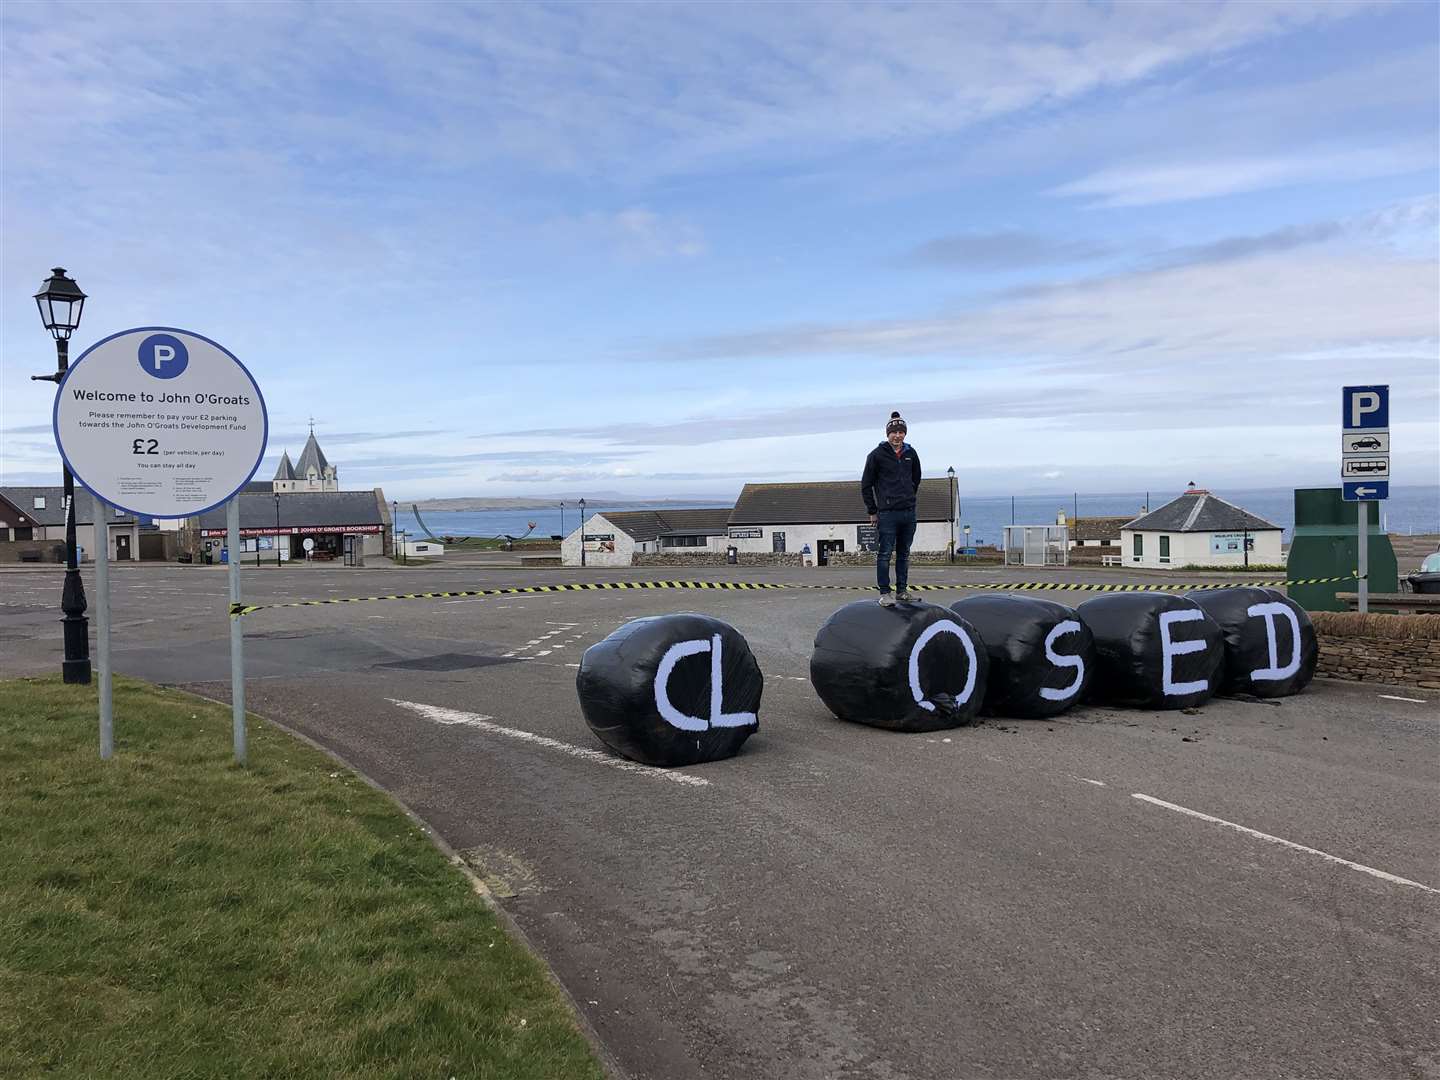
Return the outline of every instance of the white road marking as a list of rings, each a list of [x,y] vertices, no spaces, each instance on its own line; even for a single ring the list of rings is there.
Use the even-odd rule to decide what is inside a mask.
[[[1393,883],[1415,887],[1430,893],[1440,895],[1440,890],[1409,879],[1404,878],[1303,845],[1268,834],[1216,817],[1140,793],[1132,793],[1133,798],[1238,831],[1266,842],[1277,844],[1295,850],[1318,856],[1324,859]]]
[[[553,650],[546,649],[540,651],[535,654],[536,657],[542,657],[547,656],[551,654]]]
[[[581,664],[577,663],[566,663],[565,666],[571,668],[579,668]]]
[[[1416,703],[1428,703],[1428,699],[1419,699],[1383,694],[1379,694],[1378,697],[1383,699],[1407,702]]]
[[[1086,783],[1096,786],[1103,787],[1107,786],[1104,782],[1088,778],[1077,776],[1073,776],[1073,778]]]
[[[507,727],[493,722],[491,717],[442,707],[394,699],[388,699],[394,704],[442,725],[461,725],[560,751],[569,755],[624,771],[639,773],[690,786],[709,786],[710,780],[680,772],[644,765],[592,749],[577,746],[531,732]]]

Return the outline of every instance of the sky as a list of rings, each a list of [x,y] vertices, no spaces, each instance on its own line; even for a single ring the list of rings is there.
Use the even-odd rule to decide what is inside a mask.
[[[744,482],[854,478],[896,409],[929,476],[953,466],[967,495],[1338,484],[1340,386],[1390,384],[1394,484],[1437,484],[1440,464],[1440,7],[1433,3],[621,4],[7,3],[0,8],[0,228],[0,484],[59,483],[50,413],[54,351],[31,300],[53,266],[65,266],[90,298],[71,353],[130,326],[179,326],[221,342],[253,371],[270,412],[270,442],[257,478],[269,479],[283,449],[297,458],[310,424],[346,488],[383,487],[388,498],[533,495],[733,498]]]

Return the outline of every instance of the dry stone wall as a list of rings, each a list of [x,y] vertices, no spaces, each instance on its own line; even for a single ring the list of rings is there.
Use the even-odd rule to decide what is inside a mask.
[[[1417,686],[1425,689],[1440,690],[1440,616],[1429,614],[1361,614],[1357,612],[1314,612],[1312,616],[1318,636],[1320,652],[1317,674],[1338,679]]]

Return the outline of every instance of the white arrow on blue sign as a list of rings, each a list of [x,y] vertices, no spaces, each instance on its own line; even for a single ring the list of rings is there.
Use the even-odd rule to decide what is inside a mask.
[[[1342,486],[1342,497],[1344,501],[1359,501],[1382,500],[1388,499],[1389,481],[1343,481]]]

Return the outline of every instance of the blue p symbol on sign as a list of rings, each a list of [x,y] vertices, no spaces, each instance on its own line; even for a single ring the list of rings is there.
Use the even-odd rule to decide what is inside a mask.
[[[175,336],[167,334],[155,334],[146,338],[139,347],[138,356],[140,365],[146,373],[156,378],[167,379],[173,378],[183,373],[188,365],[188,351],[185,345]]]

